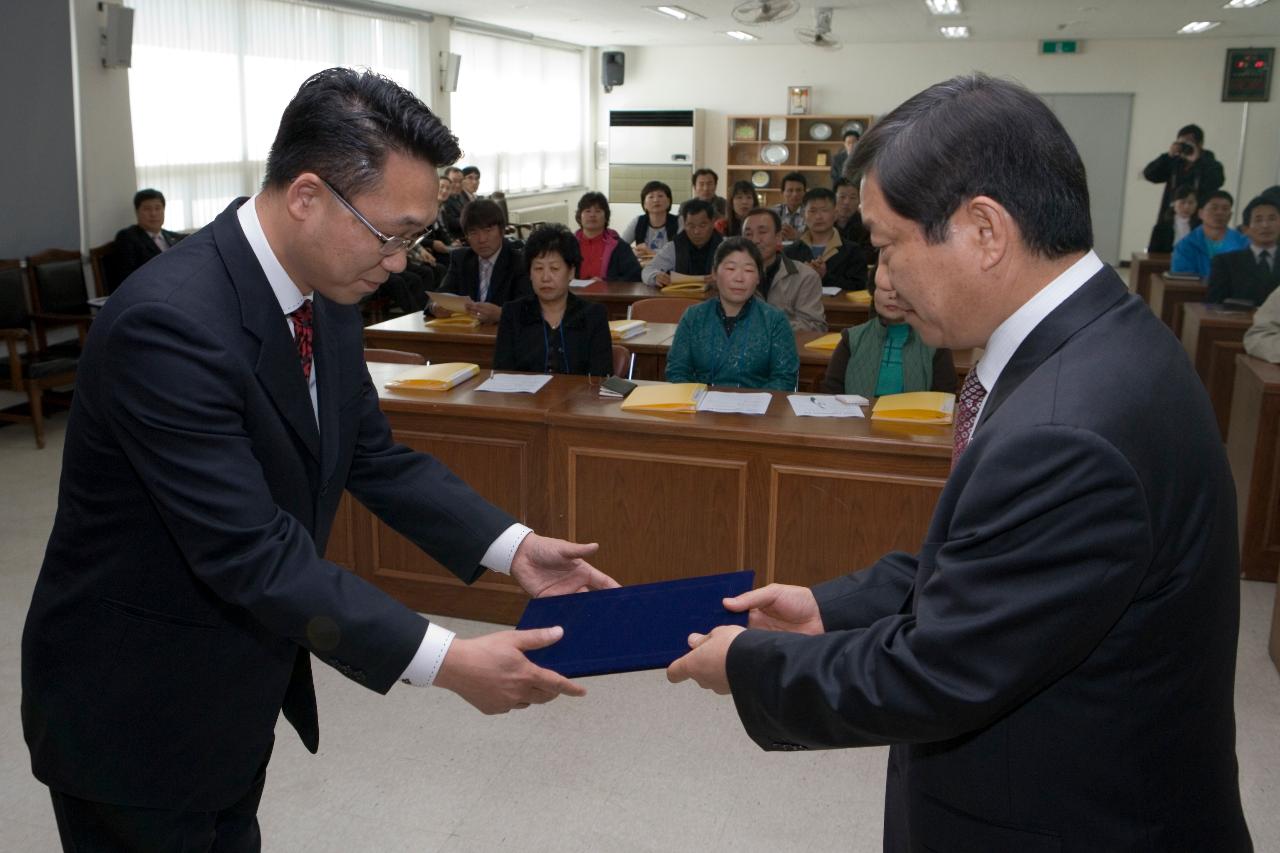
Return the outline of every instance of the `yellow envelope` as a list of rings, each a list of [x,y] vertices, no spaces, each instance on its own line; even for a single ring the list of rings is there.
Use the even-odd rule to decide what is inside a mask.
[[[446,318],[438,318],[427,321],[424,325],[428,327],[446,329],[473,329],[478,328],[481,324],[479,318],[462,315],[456,315]]]
[[[842,333],[838,332],[834,332],[816,338],[804,344],[804,348],[818,350],[833,351],[838,346]]]
[[[465,315],[466,309],[467,298],[457,294],[439,292],[439,293],[434,292],[430,294],[432,305],[437,305],[457,315]]]
[[[616,341],[628,340],[644,333],[647,328],[647,321],[635,319],[623,319],[621,320],[613,320],[608,322],[611,338]]]
[[[693,298],[701,298],[706,292],[706,285],[701,279],[697,279],[696,282],[687,281],[682,283],[674,283],[661,288],[659,292],[665,295]],[[673,282],[675,278],[675,274],[673,274]]]
[[[414,390],[445,391],[479,374],[479,365],[472,363],[449,362],[415,367],[398,374],[395,379],[387,383],[385,387],[391,390]]]
[[[955,405],[955,396],[946,392],[929,392],[913,392],[883,396],[877,399],[872,410],[871,420],[928,424],[951,424]]]
[[[622,410],[657,412],[695,412],[700,395],[706,390],[706,385],[701,383],[662,383],[658,384],[640,386],[630,393],[621,405]]]
[[[856,304],[865,305],[870,305],[872,301],[872,292],[865,290],[857,291],[845,291],[844,295],[846,299]]]

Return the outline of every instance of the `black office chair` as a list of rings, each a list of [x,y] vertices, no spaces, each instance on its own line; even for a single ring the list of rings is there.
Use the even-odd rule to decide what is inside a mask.
[[[75,358],[57,357],[37,352],[31,330],[32,318],[27,306],[27,295],[21,263],[17,260],[0,260],[0,341],[4,341],[7,357],[0,359],[0,387],[27,395],[29,412],[0,411],[0,420],[11,422],[32,422],[37,448],[44,448],[44,392],[50,389],[70,385],[75,381],[77,362]]]
[[[27,258],[27,274],[30,285],[32,316],[38,349],[61,355],[79,356],[91,318],[82,257],[79,251],[51,249]],[[79,340],[50,348],[47,341],[47,330],[64,326],[73,325],[78,326]]]

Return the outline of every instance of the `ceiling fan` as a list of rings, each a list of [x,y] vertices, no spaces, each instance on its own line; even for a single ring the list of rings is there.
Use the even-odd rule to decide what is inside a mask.
[[[831,36],[831,23],[833,15],[833,7],[817,7],[814,11],[815,24],[813,28],[797,28],[795,32],[798,39],[805,44],[829,50],[835,50],[841,48],[841,43]]]
[[[764,24],[778,22],[789,19],[799,11],[800,5],[799,0],[748,0],[734,7],[732,14],[736,21],[746,24]]]

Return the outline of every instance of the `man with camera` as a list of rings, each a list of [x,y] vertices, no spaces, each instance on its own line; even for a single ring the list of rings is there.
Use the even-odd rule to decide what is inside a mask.
[[[1158,223],[1173,216],[1172,205],[1175,189],[1187,185],[1193,187],[1202,203],[1215,191],[1221,188],[1225,181],[1223,168],[1212,152],[1203,148],[1204,132],[1198,125],[1190,124],[1180,129],[1168,152],[1161,154],[1145,167],[1143,175],[1149,182],[1165,184],[1157,218]]]

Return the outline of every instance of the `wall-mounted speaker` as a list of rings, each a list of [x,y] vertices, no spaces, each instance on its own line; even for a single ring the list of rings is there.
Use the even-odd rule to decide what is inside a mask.
[[[441,81],[441,92],[453,93],[457,91],[460,69],[461,55],[454,53],[442,54]]]
[[[105,16],[105,22],[100,31],[100,52],[103,68],[129,68],[131,64],[132,33],[135,10],[115,3],[99,3],[98,8]]]
[[[601,75],[604,91],[611,92],[613,87],[624,84],[625,70],[625,53],[620,51],[605,51],[601,53],[602,65]]]

